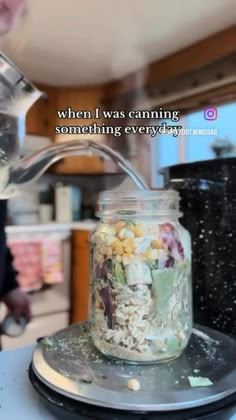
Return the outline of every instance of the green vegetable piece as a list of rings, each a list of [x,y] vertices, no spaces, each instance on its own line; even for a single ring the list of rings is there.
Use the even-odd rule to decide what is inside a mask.
[[[116,281],[122,284],[126,284],[126,278],[124,270],[121,264],[120,263],[116,263],[114,267],[114,276]]]
[[[191,265],[189,260],[186,260],[173,267],[155,270],[152,271],[152,275],[154,284],[154,288],[156,292],[157,298],[157,308],[159,312],[165,313],[168,309],[168,301],[170,297],[174,295],[175,289],[175,282],[180,283],[188,281],[189,277],[191,273]]]
[[[169,299],[173,294],[173,290],[174,274],[174,268],[164,268],[166,269],[153,270],[152,273],[153,278],[154,282],[154,286],[156,291],[157,297],[157,303],[158,311],[161,312],[165,312],[168,308],[167,304]]]
[[[209,378],[199,377],[193,377],[189,376],[188,378],[191,387],[202,387],[209,386],[213,385],[213,383]]]
[[[167,349],[172,352],[176,352],[176,350],[180,349],[180,342],[177,337],[173,336],[174,337],[170,337],[167,342]]]

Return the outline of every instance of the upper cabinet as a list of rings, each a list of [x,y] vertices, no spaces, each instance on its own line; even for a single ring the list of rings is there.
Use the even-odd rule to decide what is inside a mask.
[[[28,134],[42,136],[48,136],[48,110],[47,99],[43,98],[40,98],[32,107],[28,112],[26,116],[26,133]]]
[[[26,120],[26,133],[30,134],[50,137],[54,143],[58,143],[66,141],[87,138],[92,139],[96,137],[96,141],[104,140],[97,135],[69,134],[65,133],[66,129],[57,135],[55,128],[62,126],[66,127],[71,125],[76,126],[80,126],[89,125],[96,121],[98,124],[102,124],[100,118],[93,118],[94,113],[94,109],[101,106],[101,103],[104,93],[103,87],[76,88],[67,88],[42,86],[38,86],[40,90],[47,94],[47,98],[40,98],[28,112]],[[73,173],[104,173],[106,170],[104,161],[100,157],[94,156],[76,156],[65,158],[57,162],[52,168],[53,172],[68,174]],[[60,111],[65,112],[69,108],[78,114],[77,118],[62,117],[58,116]],[[84,111],[90,111],[92,118],[80,118]]]
[[[95,122],[100,125],[102,122],[100,118],[94,118],[95,108],[101,108],[101,103],[103,96],[103,86],[94,87],[82,88],[61,88],[54,91],[54,102],[50,106],[50,118],[53,124],[51,135],[54,139],[55,142],[65,141],[66,138],[70,140],[78,138],[83,138],[87,135],[81,134],[70,134],[66,133],[66,129],[61,133],[55,133],[55,127],[65,126],[87,126]],[[59,112],[63,113],[68,115],[66,116],[59,116]],[[73,117],[75,111],[77,115]],[[67,111],[69,107],[69,112]]]
[[[72,126],[76,128],[78,126],[87,126],[95,122],[93,117],[95,108],[100,106],[103,90],[101,87],[91,87],[87,88],[61,88],[55,89],[51,93],[48,104],[49,118],[49,134],[55,143],[79,139],[96,139],[96,141],[102,141],[103,139],[96,135],[90,135],[74,133],[67,133],[67,127]],[[53,171],[59,173],[103,173],[105,170],[103,160],[97,156],[85,156],[72,156],[58,161],[53,167]],[[84,113],[86,110],[86,115],[91,115],[93,118],[85,118]],[[101,124],[100,120],[96,119],[97,124]],[[73,118],[74,112],[76,116]],[[56,127],[58,132],[60,133],[56,133]]]
[[[94,122],[100,125],[102,122],[100,118],[94,118],[94,108],[101,108],[101,103],[104,96],[104,88],[103,86],[83,88],[71,88],[53,87],[38,85],[39,89],[46,94],[46,97],[40,98],[32,107],[27,114],[26,121],[26,128],[27,134],[44,135],[48,136],[55,142],[59,142],[67,140],[71,140],[84,137],[84,135],[69,134],[65,133],[56,134],[55,129],[56,126],[67,126],[71,125],[75,126],[80,125],[80,126],[92,124]],[[74,119],[72,113],[66,117],[60,117],[60,111],[65,111],[69,108],[77,113],[77,117]],[[89,111],[93,118],[83,118],[83,111]]]

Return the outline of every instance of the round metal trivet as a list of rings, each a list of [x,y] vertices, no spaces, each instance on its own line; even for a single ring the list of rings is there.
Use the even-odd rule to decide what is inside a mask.
[[[95,348],[91,340],[88,323],[79,323],[71,326],[54,334],[49,340],[41,341],[34,351],[32,363],[33,369],[37,377],[47,386],[58,393],[77,401],[102,407],[142,412],[155,411],[162,412],[189,409],[206,405],[219,401],[236,393],[236,341],[220,333],[205,327],[197,327],[198,333],[193,333],[189,344],[184,354],[171,362],[151,365],[131,365],[109,360],[103,357]],[[210,379],[213,385],[205,387],[191,388],[189,380],[190,376],[199,376]],[[137,378],[141,385],[141,389],[135,392],[128,389],[127,384],[130,378]]]

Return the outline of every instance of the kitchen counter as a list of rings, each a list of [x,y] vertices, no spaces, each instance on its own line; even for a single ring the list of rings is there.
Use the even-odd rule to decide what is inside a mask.
[[[6,420],[11,420],[15,419],[20,420],[32,420],[50,420],[55,418],[47,409],[45,405],[44,407],[43,401],[33,388],[28,378],[28,370],[34,346],[28,346],[26,347],[22,347],[15,350],[11,350],[0,352],[0,418]]]
[[[73,230],[87,230],[89,231],[95,228],[96,224],[96,221],[92,220],[85,220],[83,221],[63,223],[52,222],[47,224],[25,225],[12,225],[6,226],[5,230],[8,235],[17,234],[33,233],[52,232],[54,233],[55,231],[64,233],[62,232]]]

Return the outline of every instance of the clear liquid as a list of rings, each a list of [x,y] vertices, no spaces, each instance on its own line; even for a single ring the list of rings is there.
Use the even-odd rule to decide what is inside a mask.
[[[88,141],[88,149],[96,154],[100,154],[101,152],[112,159],[112,161],[118,165],[133,181],[138,188],[138,189],[143,190],[148,190],[148,187],[141,175],[137,172],[130,162],[123,158],[120,154],[109,147],[104,145],[99,144],[92,141]]]

